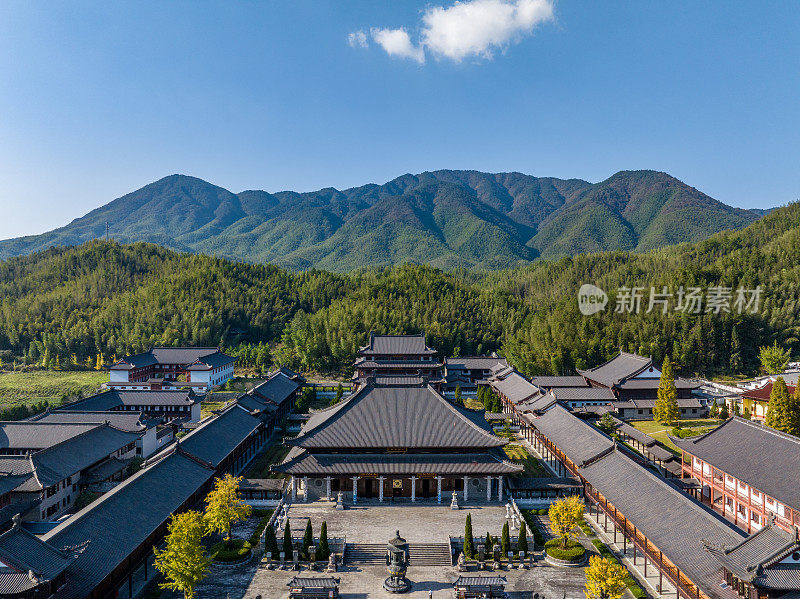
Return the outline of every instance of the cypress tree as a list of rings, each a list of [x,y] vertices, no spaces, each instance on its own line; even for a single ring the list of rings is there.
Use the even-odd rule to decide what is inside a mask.
[[[466,517],[465,529],[464,542],[464,547],[463,552],[466,558],[472,558],[475,552],[474,547],[473,532],[472,527],[471,514],[468,513]]]
[[[265,545],[264,547],[265,553],[271,553],[273,559],[277,559],[279,553],[278,548],[277,541],[274,528],[272,525],[268,525],[265,531]]]
[[[463,399],[462,396],[462,391],[460,386],[457,386],[455,390],[454,401],[457,405],[464,405]]]
[[[520,525],[518,547],[519,552],[523,552],[527,555],[528,551],[528,547],[527,530],[526,522],[523,520]]]
[[[305,531],[302,543],[301,553],[306,560],[310,558],[309,552],[309,548],[313,545],[313,531],[311,522],[310,517],[307,521],[307,525]]]
[[[510,536],[508,522],[505,522],[502,530],[501,539],[501,552],[503,556],[507,556],[508,553],[511,549]]]
[[[791,426],[790,407],[789,392],[783,377],[778,377],[774,383],[771,391],[765,423],[766,425],[783,432],[790,432]]]
[[[321,525],[319,543],[318,548],[316,554],[318,560],[323,561],[327,560],[330,555],[330,550],[328,542],[327,531],[327,524],[324,520]]]
[[[726,420],[730,417],[729,410],[727,402],[724,402],[720,409],[719,416],[720,420]]]
[[[491,533],[487,532],[484,544],[485,552],[486,556],[492,555],[491,554],[494,543]]]
[[[283,544],[283,551],[287,560],[292,559],[294,547],[293,546],[290,525],[287,518],[287,520],[284,531]]]

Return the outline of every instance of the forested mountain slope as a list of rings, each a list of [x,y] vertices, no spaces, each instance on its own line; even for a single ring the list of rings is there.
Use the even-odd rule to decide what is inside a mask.
[[[247,191],[237,194],[193,177],[174,175],[155,182],[99,208],[61,228],[39,235],[0,241],[0,259],[58,246],[77,245],[105,235],[107,222],[113,239],[123,243],[146,241],[174,249],[257,263],[273,263],[295,270],[314,268],[343,272],[366,266],[385,266],[407,262],[424,263],[447,270],[459,267],[492,270],[518,266],[540,257],[550,258],[580,253],[613,250],[643,251],[676,243],[701,240],[720,230],[741,228],[757,219],[760,214],[724,205],[665,173],[650,171],[623,171],[596,185],[576,179],[539,178],[518,173],[490,173],[444,170],[400,177],[383,185],[367,185],[341,191],[329,188],[310,193]]]
[[[800,203],[776,210],[742,231],[720,233],[707,240],[643,253],[611,252],[538,262],[524,268],[483,275],[460,269],[449,273],[426,266],[410,265],[340,274],[317,271],[295,273],[275,267],[232,262],[200,255],[178,253],[150,244],[122,245],[97,241],[73,248],[56,248],[0,262],[0,348],[5,365],[14,359],[39,362],[45,350],[62,364],[101,352],[108,359],[155,345],[212,345],[232,342],[231,328],[246,331],[249,342],[269,344],[276,360],[303,369],[345,372],[370,331],[405,333],[426,331],[430,343],[444,355],[502,351],[525,373],[565,372],[601,362],[621,348],[661,358],[668,353],[684,374],[753,371],[757,366],[757,347],[777,340],[800,354]],[[691,314],[684,313],[614,314],[614,296],[618,287],[708,287],[721,284],[729,287],[764,288],[758,313]],[[582,283],[595,283],[612,296],[605,311],[589,317],[579,314],[575,294]]]

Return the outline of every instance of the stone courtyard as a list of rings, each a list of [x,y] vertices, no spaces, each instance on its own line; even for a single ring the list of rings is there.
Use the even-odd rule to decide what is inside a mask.
[[[459,510],[450,510],[448,506],[438,505],[434,502],[427,503],[391,505],[366,503],[337,512],[328,502],[296,503],[289,508],[289,520],[294,536],[301,536],[309,517],[316,535],[323,520],[327,522],[330,538],[345,536],[348,543],[384,543],[393,537],[396,530],[411,543],[448,543],[448,536],[463,536],[466,514],[472,514],[474,536],[485,536],[486,532],[498,537],[505,521],[505,507],[497,504],[471,504]],[[400,597],[418,599],[427,598],[430,590],[436,599],[453,598],[452,582],[459,574],[456,567],[440,566],[414,566],[412,554],[407,577],[413,584],[412,592],[401,595],[392,595],[381,588],[387,573],[384,565],[355,566],[347,564],[334,575],[340,579],[340,591],[342,599],[358,599]],[[197,588],[196,599],[269,599],[288,596],[287,584],[296,573],[290,570],[269,570],[261,568],[254,562],[231,567],[214,566],[208,578]],[[582,599],[585,580],[582,569],[555,568],[545,564],[539,554],[533,568],[505,570],[496,574],[506,577],[509,596],[515,599],[530,599],[535,592],[547,599]],[[327,574],[302,571],[300,575],[323,576]]]

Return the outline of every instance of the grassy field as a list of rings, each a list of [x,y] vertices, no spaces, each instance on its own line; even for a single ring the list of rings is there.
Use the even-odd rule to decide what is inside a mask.
[[[680,454],[678,448],[666,437],[673,427],[664,425],[654,421],[630,421],[629,424],[641,431],[651,436],[673,452]],[[695,419],[693,420],[681,420],[679,425],[683,428],[698,428],[709,429],[718,425],[721,421],[714,419]]]
[[[243,475],[246,478],[282,478],[284,475],[269,472],[270,465],[281,463],[291,449],[281,444],[273,444],[264,451],[261,455],[257,456],[251,465]]]
[[[71,399],[90,394],[98,389],[101,384],[108,381],[108,372],[102,371],[61,371],[40,370],[32,371],[0,372],[0,408],[23,404],[28,404],[46,400],[52,404],[59,404],[65,399]]]
[[[220,410],[225,406],[227,402],[223,401],[207,401],[201,401],[201,418],[206,418],[207,416],[211,415],[213,411]]]

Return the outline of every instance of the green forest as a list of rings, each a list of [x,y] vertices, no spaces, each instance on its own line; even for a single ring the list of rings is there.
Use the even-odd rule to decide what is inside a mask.
[[[321,271],[290,272],[274,266],[252,264],[172,251],[153,244],[92,241],[76,247],[54,248],[0,262],[0,352],[4,366],[46,363],[63,367],[95,361],[98,353],[106,361],[156,345],[222,345],[244,363],[262,368],[276,362],[307,371],[347,373],[359,346],[365,343],[369,332],[400,333],[424,332],[441,355],[465,355],[499,351],[526,375],[566,373],[602,362],[622,349],[652,356],[658,361],[668,354],[680,374],[730,375],[757,371],[759,347],[776,343],[800,354],[800,203],[779,209],[741,231],[723,232],[695,244],[681,244],[644,253],[606,252],[532,263],[522,268],[485,273],[463,270],[445,272],[429,266],[409,264],[337,274]],[[620,287],[659,288],[719,287],[762,289],[759,311],[691,314],[687,312],[615,313],[615,297]],[[605,311],[587,317],[578,312],[577,291],[583,283],[596,284],[610,295]]]

